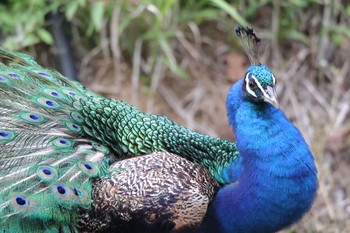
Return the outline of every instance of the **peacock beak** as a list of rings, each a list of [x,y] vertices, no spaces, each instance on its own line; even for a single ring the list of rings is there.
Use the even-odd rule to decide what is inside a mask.
[[[267,88],[265,92],[263,94],[263,98],[265,102],[267,102],[271,104],[277,108],[279,108],[279,104],[278,102],[276,93],[275,88],[273,88],[269,86],[267,86]]]

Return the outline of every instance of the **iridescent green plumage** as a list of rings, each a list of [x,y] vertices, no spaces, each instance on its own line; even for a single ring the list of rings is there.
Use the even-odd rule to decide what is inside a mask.
[[[122,101],[104,98],[84,89],[79,83],[71,81],[54,71],[41,68],[30,56],[0,50],[0,90],[0,159],[0,225],[3,232],[40,231],[48,230],[75,231],[75,225],[78,220],[76,212],[78,208],[82,210],[89,209],[92,201],[91,192],[92,179],[110,175],[109,165],[117,160],[158,151],[166,151],[174,153],[200,164],[209,169],[210,173],[220,182],[224,183],[227,178],[222,172],[226,165],[239,164],[238,153],[235,144],[195,132],[176,124],[164,116],[159,116],[143,113]]]
[[[96,138],[105,143],[115,151],[120,157],[128,157],[132,155],[147,154],[156,151],[168,151],[185,157],[208,168],[214,177],[221,182],[225,182],[220,172],[224,167],[238,157],[238,153],[234,144],[217,138],[213,138],[207,135],[197,133],[175,123],[164,116],[158,116],[141,112],[135,108],[121,101],[113,99],[82,99],[81,101],[83,108],[81,112],[86,123],[84,131],[94,138]]]

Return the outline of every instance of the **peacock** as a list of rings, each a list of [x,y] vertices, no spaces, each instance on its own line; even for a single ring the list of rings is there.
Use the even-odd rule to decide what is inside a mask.
[[[142,113],[132,106],[118,100],[104,98],[84,89],[81,84],[71,81],[54,71],[42,68],[28,55],[0,50],[0,56],[4,62],[0,65],[0,143],[2,147],[0,154],[0,224],[3,232],[156,232],[217,232],[221,233],[242,232],[275,232],[299,220],[312,205],[317,189],[317,171],[309,148],[298,129],[291,123],[279,108],[275,90],[277,80],[267,67],[260,64],[257,51],[259,42],[252,29],[238,28],[237,33],[242,39],[252,64],[243,78],[232,86],[226,102],[228,119],[236,138],[236,144],[189,130],[173,122],[164,116]]]
[[[222,176],[223,168],[229,164],[235,164],[240,167],[239,153],[234,143],[195,132],[175,123],[166,117],[143,113],[132,106],[119,100],[104,98],[87,90],[80,84],[64,77],[56,71],[45,69],[37,64],[33,58],[25,54],[0,49],[0,139],[1,150],[0,155],[0,232],[109,232],[114,229],[119,232],[133,232],[124,230],[134,228],[134,232],[168,232],[180,232],[196,228],[205,215],[208,205],[219,186],[218,182],[225,182],[226,177]],[[117,189],[126,199],[108,201],[112,196],[121,197],[112,193]],[[139,186],[143,181],[150,189],[143,185],[137,193],[132,185]],[[153,169],[142,172],[142,164],[148,164]],[[118,184],[126,181],[125,186],[107,187],[111,183]],[[144,181],[142,177],[151,175],[157,170],[152,179]],[[128,180],[125,176],[130,168],[134,171]],[[189,204],[183,211],[179,206],[186,203],[197,203],[193,205]],[[135,229],[134,224],[141,226],[139,230]],[[155,190],[163,189],[163,195]],[[154,201],[154,192],[159,195]],[[130,158],[142,155],[147,157]],[[199,167],[192,162],[203,165]],[[105,189],[104,193],[98,192]],[[158,203],[159,209],[154,204]]]

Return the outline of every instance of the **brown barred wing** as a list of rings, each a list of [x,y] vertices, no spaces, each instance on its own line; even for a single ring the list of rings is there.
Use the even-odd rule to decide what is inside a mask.
[[[205,216],[209,202],[211,201],[219,185],[206,169],[174,154],[163,152],[160,152],[116,162],[110,167],[111,171],[111,175],[98,178],[93,181],[93,207],[90,211],[82,210],[80,214],[80,220],[78,228],[84,232],[116,232],[121,233],[125,232],[129,233],[164,232],[174,233],[194,231],[199,225]]]

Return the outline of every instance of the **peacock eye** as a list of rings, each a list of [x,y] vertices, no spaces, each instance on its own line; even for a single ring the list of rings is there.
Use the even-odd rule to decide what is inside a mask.
[[[255,82],[251,80],[249,82],[249,88],[251,89],[255,89],[257,86]]]

